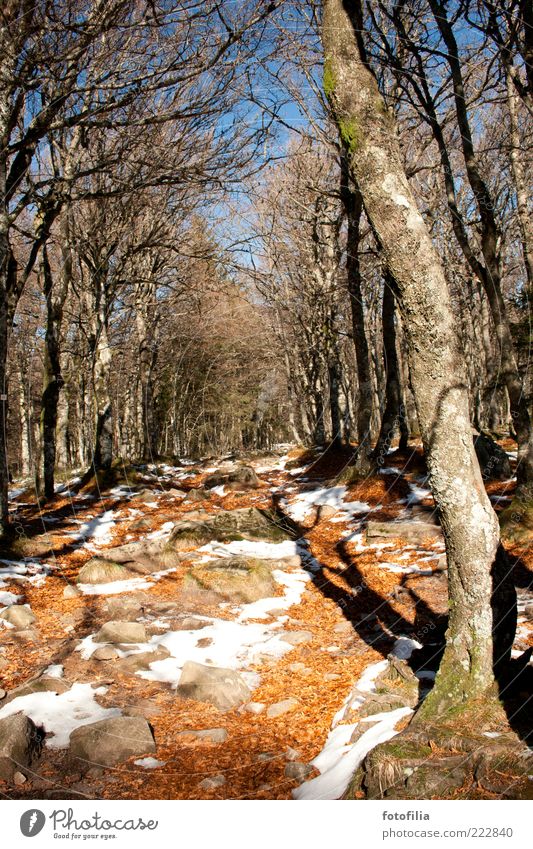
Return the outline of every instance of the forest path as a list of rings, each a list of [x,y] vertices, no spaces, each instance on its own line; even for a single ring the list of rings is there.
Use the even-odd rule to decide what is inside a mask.
[[[292,798],[338,798],[354,767],[364,699],[375,698],[375,682],[392,650],[402,658],[418,651],[417,669],[422,687],[436,667],[447,602],[442,542],[428,533],[427,539],[366,538],[367,522],[431,522],[432,504],[419,451],[406,455],[390,454],[390,465],[375,476],[349,487],[328,485],[344,458],[326,454],[310,466],[311,457],[272,456],[246,460],[256,471],[260,484],[242,493],[217,485],[206,500],[193,501],[211,473],[240,467],[232,461],[193,465],[144,467],[130,480],[107,491],[59,491],[54,503],[40,510],[17,492],[12,503],[24,557],[0,562],[0,606],[28,605],[36,620],[24,627],[0,629],[0,672],[6,692],[43,675],[60,680],[59,692],[35,693],[0,707],[0,718],[19,707],[45,726],[49,734],[40,760],[19,788],[0,784],[3,794],[18,798]],[[71,589],[79,570],[92,559],[128,542],[166,540],[176,522],[246,507],[269,509],[274,505],[300,525],[301,538],[294,542],[213,542],[205,546],[190,546],[191,556],[202,558],[244,556],[278,560],[273,595],[248,604],[223,601],[216,594],[188,592],[191,560],[120,582],[81,586],[81,594]],[[112,767],[82,765],[69,757],[64,729],[99,720],[112,712],[147,718],[153,729],[157,748],[154,757],[138,757]],[[187,660],[237,670],[253,691],[247,703],[223,712],[207,702],[178,697],[175,688]],[[516,653],[533,644],[529,585],[533,558],[523,551],[520,563],[520,615]],[[137,622],[147,636],[136,645],[95,643],[93,637],[110,620]],[[391,704],[373,730],[390,736],[404,726],[413,710]],[[487,486],[494,503],[500,506],[512,493],[514,482],[497,482]],[[149,663],[143,653],[159,651]]]

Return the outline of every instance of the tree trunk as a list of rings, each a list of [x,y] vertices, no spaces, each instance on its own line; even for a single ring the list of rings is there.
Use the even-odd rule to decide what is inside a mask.
[[[470,699],[495,694],[493,663],[509,659],[514,633],[512,596],[514,589],[506,579],[507,561],[499,540],[499,524],[485,491],[471,436],[468,393],[461,350],[455,330],[451,300],[441,262],[413,197],[403,166],[392,115],[388,111],[366,59],[360,33],[362,17],[360,2],[324,0],[322,38],[324,47],[326,89],[341,134],[350,151],[349,168],[362,196],[366,213],[378,237],[389,273],[394,280],[408,348],[411,380],[429,470],[431,487],[440,516],[445,538],[449,573],[450,613],[445,652],[433,690],[423,708],[438,713]],[[503,601],[511,613],[502,624],[490,605],[494,586],[501,593],[500,581],[504,582],[507,596]]]
[[[402,438],[402,448],[404,448],[408,438],[404,407],[402,403],[402,398],[399,366],[396,345],[395,310],[395,300],[393,292],[393,281],[386,274],[383,297],[382,312],[383,349],[386,380],[385,405],[378,440],[372,455],[379,466],[384,465],[386,455],[396,433],[399,430]]]
[[[63,383],[60,360],[60,335],[63,312],[63,306],[66,292],[54,292],[53,280],[46,247],[44,247],[42,268],[43,276],[43,293],[46,301],[47,311],[47,318],[45,340],[43,386],[41,413],[41,429],[43,468],[44,495],[46,499],[54,498],[54,479],[56,459],[56,431],[59,396]]]
[[[357,440],[360,447],[360,453],[365,453],[369,449],[373,403],[373,396],[369,348],[366,333],[364,305],[363,301],[359,255],[360,227],[363,208],[362,198],[358,190],[351,189],[349,185],[349,156],[344,154],[342,164],[342,174],[341,193],[347,217],[347,257],[346,262],[347,286],[350,299],[353,339],[355,351],[358,385],[357,412]]]

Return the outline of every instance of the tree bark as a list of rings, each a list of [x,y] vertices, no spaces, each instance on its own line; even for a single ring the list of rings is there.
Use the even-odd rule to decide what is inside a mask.
[[[485,491],[471,436],[468,393],[462,355],[455,329],[451,300],[441,262],[413,197],[404,169],[392,117],[383,101],[374,75],[366,60],[361,34],[361,3],[348,0],[324,0],[322,36],[325,58],[326,90],[341,134],[350,151],[349,171],[360,190],[367,215],[382,247],[385,263],[395,284],[408,348],[411,379],[432,488],[445,536],[449,575],[450,612],[445,653],[432,691],[423,708],[438,713],[458,704],[495,693],[494,662],[509,659],[514,633],[512,597],[515,590],[507,579],[507,560],[500,544],[498,521]],[[502,612],[492,610],[491,601],[501,597],[502,581],[508,594],[504,601],[511,614],[501,623]],[[514,595],[514,623],[516,619],[516,599]]]
[[[54,498],[54,481],[56,458],[56,434],[59,396],[63,383],[60,358],[60,337],[64,303],[68,289],[63,285],[55,291],[46,245],[43,250],[42,272],[43,276],[43,291],[47,308],[47,318],[45,340],[43,386],[41,416],[41,428],[44,495],[46,499]]]
[[[353,339],[355,351],[358,386],[357,409],[357,441],[359,446],[358,460],[368,453],[370,445],[373,404],[373,394],[369,347],[366,332],[365,312],[364,308],[359,254],[360,228],[363,209],[363,203],[359,190],[350,188],[349,159],[349,151],[343,155],[341,166],[341,194],[347,218],[347,255],[346,262],[347,284],[350,301]]]
[[[393,281],[386,274],[383,296],[382,314],[383,352],[386,378],[385,403],[378,440],[372,455],[379,467],[384,465],[386,454],[391,445],[396,432],[400,431],[401,439],[401,449],[405,448],[408,438],[407,425],[402,397],[400,375],[396,343],[395,312],[395,299],[393,291]]]

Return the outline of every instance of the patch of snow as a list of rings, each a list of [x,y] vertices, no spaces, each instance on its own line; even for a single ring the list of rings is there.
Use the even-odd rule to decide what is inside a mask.
[[[146,539],[156,539],[162,537],[164,537],[168,535],[172,529],[174,525],[174,521],[169,521],[164,523],[162,527],[158,530],[152,532],[146,535]]]
[[[303,784],[293,791],[293,797],[298,800],[338,799],[344,793],[353,774],[366,756],[374,747],[396,736],[395,727],[400,720],[414,712],[411,708],[405,707],[367,718],[374,720],[378,717],[378,721],[353,744],[348,742],[357,724],[339,726],[329,733],[324,750],[311,763],[319,768],[322,763],[321,775]]]
[[[373,664],[366,668],[353,689],[333,718],[332,727],[323,749],[312,763],[322,774],[293,790],[293,797],[299,800],[306,799],[338,799],[344,792],[353,774],[364,758],[375,746],[392,738],[398,733],[395,729],[396,724],[404,717],[413,714],[413,709],[406,707],[376,714],[363,718],[359,722],[373,723],[372,727],[367,731],[353,744],[349,742],[357,723],[340,724],[349,711],[360,706],[365,702],[365,695],[374,691],[376,678],[387,668],[387,659]],[[414,639],[402,636],[396,640],[391,654],[398,658],[407,660],[415,649],[421,648],[421,644]]]
[[[151,769],[166,765],[166,762],[158,760],[152,757],[145,757],[134,761],[134,764],[138,765],[146,769]]]
[[[60,664],[52,664],[44,670],[43,675],[54,678],[62,678],[64,674],[64,667]]]
[[[267,617],[269,612],[274,609],[284,610],[289,608],[294,605],[299,603],[305,589],[306,583],[310,580],[310,576],[303,570],[299,570],[291,572],[285,572],[281,570],[273,570],[272,574],[277,583],[285,587],[284,595],[275,597],[259,599],[258,601],[244,605],[237,621],[244,621],[248,619],[263,619]]]
[[[350,515],[369,512],[371,508],[367,503],[358,501],[352,502],[345,502],[343,499],[347,491],[347,486],[336,486],[320,488],[303,493],[287,504],[286,505],[286,512],[296,521],[303,521],[308,513],[313,507],[330,506],[337,510]]]
[[[222,497],[226,494],[224,485],[220,485],[215,487],[211,488],[211,492],[212,492]]]
[[[20,596],[9,591],[0,592],[0,603],[4,608],[16,604],[20,601]],[[4,582],[0,582],[0,586],[5,586]]]
[[[74,541],[88,548],[95,549],[94,543],[103,544],[110,542],[112,538],[111,533],[111,529],[116,524],[115,517],[115,512],[111,510],[107,510],[102,513],[92,518],[88,521],[82,524],[78,532],[70,535],[74,537]]]
[[[260,541],[243,541],[233,541],[229,543],[222,543],[215,541],[207,544],[197,549],[200,553],[212,556],[223,557],[246,556],[255,558],[272,559],[276,560],[293,556],[299,553],[298,547],[297,543],[289,540],[278,543],[271,543]]]
[[[28,694],[14,699],[0,710],[0,719],[22,711],[38,725],[43,726],[46,732],[54,735],[45,741],[50,748],[64,748],[68,746],[70,734],[75,728],[108,718],[119,716],[122,712],[117,708],[104,708],[96,702],[95,696],[104,694],[107,688],[101,687],[94,689],[87,683],[75,683],[70,690],[59,694],[48,691]]]

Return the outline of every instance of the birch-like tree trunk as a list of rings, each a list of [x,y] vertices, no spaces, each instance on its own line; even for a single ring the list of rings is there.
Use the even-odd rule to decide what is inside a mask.
[[[509,659],[516,620],[516,596],[509,580],[507,559],[500,543],[498,521],[485,491],[471,436],[468,393],[463,359],[455,329],[450,295],[441,263],[407,180],[395,132],[395,126],[366,59],[361,34],[362,11],[360,1],[323,0],[322,38],[325,56],[324,86],[341,134],[350,151],[349,170],[362,195],[366,213],[378,237],[388,270],[395,283],[404,332],[407,340],[411,380],[430,477],[431,486],[444,531],[448,563],[450,608],[446,647],[433,691],[424,704],[424,712],[440,713],[467,700],[495,694],[493,662]],[[503,611],[493,608],[491,600],[499,600],[505,587]]]

